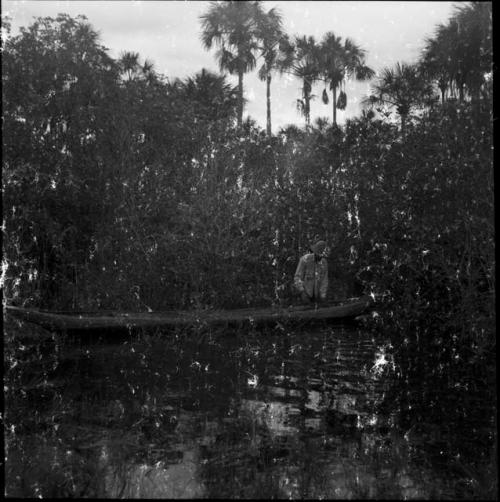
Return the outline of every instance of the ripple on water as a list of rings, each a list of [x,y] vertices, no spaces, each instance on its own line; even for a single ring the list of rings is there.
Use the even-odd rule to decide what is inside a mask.
[[[428,486],[437,484],[428,471],[411,469],[408,441],[396,429],[396,411],[380,412],[380,405],[394,382],[393,370],[382,341],[360,330],[341,327],[298,332],[235,333],[230,337],[211,336],[200,342],[188,338],[176,340],[165,338],[137,340],[126,344],[72,348],[53,375],[54,381],[64,375],[69,382],[59,394],[62,407],[69,410],[56,432],[69,431],[76,419],[86,434],[74,434],[70,442],[61,436],[61,444],[97,456],[104,497],[173,498],[225,497],[338,498],[421,498],[430,493]]]

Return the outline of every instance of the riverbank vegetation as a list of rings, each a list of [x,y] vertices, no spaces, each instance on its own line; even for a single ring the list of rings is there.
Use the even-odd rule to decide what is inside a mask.
[[[329,243],[331,294],[335,300],[370,292],[380,299],[379,316],[370,321],[369,328],[389,334],[402,385],[395,399],[412,412],[407,429],[447,421],[449,456],[479,479],[484,465],[496,465],[496,370],[495,265],[492,131],[491,2],[465,3],[423,43],[421,59],[414,63],[401,62],[376,74],[365,63],[366,50],[331,33],[322,41],[283,33],[278,13],[267,16],[257,3],[244,12],[229,1],[221,13],[211,6],[203,23],[205,48],[225,42],[218,54],[221,70],[240,76],[238,86],[230,85],[226,76],[202,69],[184,81],[156,73],[153,63],[132,52],[113,60],[84,17],[41,18],[15,36],[9,34],[8,19],[2,23],[7,33],[3,46],[3,288],[7,303],[63,310],[162,310],[174,308],[222,308],[283,304],[291,301],[291,283],[298,257],[320,236]],[[291,125],[272,135],[270,111],[266,129],[261,129],[249,116],[244,120],[243,75],[259,62],[268,91],[279,84],[280,74],[290,73],[304,83],[297,103],[307,122],[303,128]],[[336,125],[336,110],[345,107],[349,78],[370,79],[373,85],[361,115]],[[324,103],[333,97],[332,118],[309,123],[312,86],[325,86]],[[452,439],[456,427],[467,431],[471,420],[480,425],[470,433],[471,442]],[[221,26],[228,22],[241,37],[222,41]]]

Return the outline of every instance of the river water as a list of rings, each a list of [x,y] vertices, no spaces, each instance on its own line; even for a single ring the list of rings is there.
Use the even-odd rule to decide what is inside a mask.
[[[191,333],[158,333],[113,343],[66,343],[54,338],[57,349],[38,354],[38,361],[49,358],[51,363],[43,366],[43,378],[17,381],[22,389],[10,419],[17,420],[7,433],[6,494],[12,496],[56,496],[168,498],[393,498],[397,499],[454,498],[452,478],[435,469],[434,459],[419,446],[423,439],[398,426],[401,409],[391,405],[390,396],[397,384],[398,370],[391,357],[390,343],[356,327],[339,325],[287,330],[283,327],[261,330],[227,330]]]

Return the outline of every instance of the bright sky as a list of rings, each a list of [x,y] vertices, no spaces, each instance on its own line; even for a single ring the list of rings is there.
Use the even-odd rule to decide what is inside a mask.
[[[206,51],[201,44],[199,16],[208,10],[209,1],[95,1],[1,0],[2,14],[11,16],[14,35],[20,26],[28,26],[36,16],[54,16],[61,12],[74,16],[82,13],[100,34],[102,43],[114,58],[124,51],[138,52],[143,60],[147,58],[153,61],[158,72],[170,78],[192,76],[203,68],[218,72],[218,66],[212,51]],[[446,23],[452,13],[456,2],[396,1],[262,1],[265,10],[276,6],[282,14],[285,30],[291,35],[312,35],[319,40],[328,30],[343,38],[349,37],[367,51],[366,63],[376,71],[398,62],[413,62],[417,59],[425,37],[432,36],[437,24]],[[301,82],[294,77],[276,75],[273,80],[271,91],[273,132],[285,125],[293,123],[303,125],[304,120],[296,110],[296,101],[301,95]],[[245,111],[264,128],[266,118],[265,83],[258,80],[256,71],[244,77],[245,96],[249,101]],[[360,113],[360,100],[369,93],[369,83],[349,82],[347,88],[348,106],[344,112],[338,112],[337,119],[339,123]],[[323,104],[321,100],[322,84],[317,84],[312,91],[318,96],[311,104],[311,119],[318,117],[332,117],[332,106]],[[237,77],[230,77],[230,81],[237,84]]]

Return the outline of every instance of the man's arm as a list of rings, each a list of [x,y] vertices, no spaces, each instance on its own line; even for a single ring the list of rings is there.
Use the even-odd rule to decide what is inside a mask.
[[[298,264],[294,277],[294,285],[298,292],[302,292],[304,291],[304,287],[303,283],[305,264],[303,258],[301,257]]]
[[[320,284],[319,291],[320,298],[323,300],[327,299],[326,298],[328,287],[328,265],[325,259],[324,265],[324,269]]]

